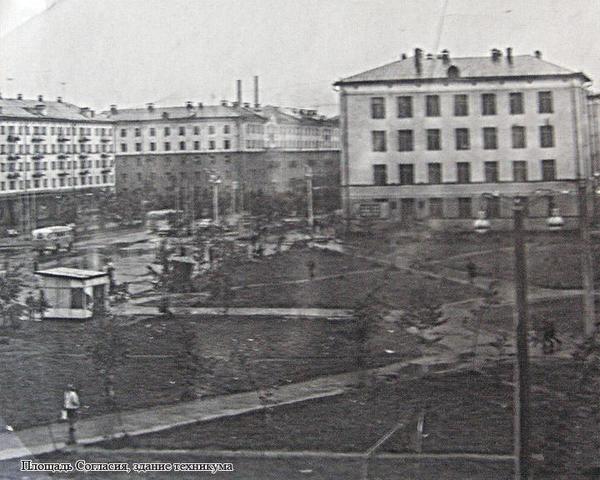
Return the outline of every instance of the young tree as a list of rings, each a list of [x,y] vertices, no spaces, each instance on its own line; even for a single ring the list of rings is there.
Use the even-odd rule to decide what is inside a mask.
[[[4,266],[4,270],[0,277],[0,326],[9,326],[15,328],[19,328],[19,320],[24,308],[19,301],[19,297],[23,287],[23,282],[22,278],[23,270],[22,266],[18,265],[13,267],[7,261]]]

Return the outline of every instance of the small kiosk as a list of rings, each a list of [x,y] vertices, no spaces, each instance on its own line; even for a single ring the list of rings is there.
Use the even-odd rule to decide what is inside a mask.
[[[67,319],[87,319],[93,316],[94,305],[102,304],[106,307],[107,291],[110,279],[107,272],[61,267],[44,270],[36,271],[35,274],[40,277],[42,290],[49,305],[44,314],[44,318]]]

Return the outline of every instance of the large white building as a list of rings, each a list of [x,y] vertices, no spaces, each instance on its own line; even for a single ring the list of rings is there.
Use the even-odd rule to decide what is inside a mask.
[[[47,101],[41,96],[36,99],[25,99],[20,95],[15,98],[0,99],[0,224],[32,228],[45,221],[66,220],[66,214],[61,205],[81,205],[96,192],[114,188],[114,156],[112,124],[105,119],[97,118],[92,110],[67,103],[60,98],[55,101]]]
[[[542,59],[540,51],[530,55],[514,55],[509,47],[504,53],[494,48],[488,57],[453,58],[447,50],[435,56],[416,49],[414,55],[341,80],[335,84],[340,90],[342,135],[342,196],[347,215],[353,217],[375,217],[406,221],[417,219],[427,220],[432,227],[456,224],[469,228],[480,210],[499,221],[491,222],[499,226],[506,225],[512,213],[510,202],[502,202],[501,197],[521,196],[530,198],[528,212],[529,226],[540,224],[555,206],[569,222],[578,214],[576,191],[578,181],[592,175],[588,103],[589,78],[585,74],[561,67]],[[530,200],[542,194],[544,199]]]

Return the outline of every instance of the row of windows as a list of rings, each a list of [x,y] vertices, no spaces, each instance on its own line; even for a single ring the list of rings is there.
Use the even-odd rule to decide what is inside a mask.
[[[223,150],[231,150],[231,142],[228,138],[223,141]],[[187,151],[187,145],[185,141],[178,142],[178,151]],[[217,143],[213,140],[209,140],[208,145],[208,150],[215,150]],[[163,151],[171,151],[171,142],[163,142]],[[200,141],[193,141],[193,150],[201,150],[201,145]],[[149,151],[157,151],[157,146],[156,142],[149,142]],[[136,143],[134,147],[136,152],[143,152],[143,147],[142,143]],[[128,146],[125,142],[120,145],[120,152],[128,152]]]
[[[102,144],[80,144],[66,145],[61,143],[48,145],[42,144],[25,145],[5,144],[0,144],[0,154],[26,154],[26,155],[39,153],[40,154],[74,153],[112,153],[114,149],[112,145]]]
[[[184,126],[177,127],[178,135],[182,136],[186,135],[187,128]],[[190,129],[194,135],[200,135],[201,131],[200,126],[195,126]],[[231,125],[223,125],[223,134],[231,134]],[[163,127],[163,136],[171,136],[171,127]],[[142,136],[142,129],[137,126],[134,130],[134,136],[138,137]],[[210,125],[208,128],[208,134],[212,135],[216,133],[216,129],[214,125]],[[123,127],[120,131],[120,137],[124,138],[127,137],[128,130]],[[156,137],[156,128],[152,127],[149,130],[149,136]]]
[[[412,118],[414,114],[413,101],[413,96],[396,96],[397,106],[397,118]],[[483,93],[480,99],[480,113],[483,115],[497,115],[497,95],[493,93]],[[425,95],[424,114],[428,117],[438,117],[442,115],[441,103],[439,95]],[[511,92],[508,97],[508,111],[511,115],[524,114],[525,112],[524,97],[522,92]],[[553,97],[551,91],[541,91],[537,93],[537,112],[543,114],[553,113]],[[469,116],[469,96],[465,94],[457,94],[453,96],[453,112],[454,116]],[[371,118],[376,119],[382,119],[386,118],[386,103],[384,97],[371,97]]]
[[[55,135],[75,136],[79,130],[79,136],[92,135],[92,130],[96,136],[112,136],[112,128],[103,128],[79,127],[79,129],[75,127],[56,127],[36,126],[22,125],[17,128],[13,125],[6,126],[1,124],[0,129],[0,134],[3,135],[7,134],[11,135],[16,134],[23,135],[41,135],[43,136],[48,134]]]
[[[400,185],[415,185],[415,168],[414,164],[398,164],[398,177]],[[526,161],[512,161],[513,182],[524,182],[528,181],[528,166]],[[487,183],[495,183],[499,181],[499,167],[498,162],[492,161],[488,162],[484,162],[484,181]],[[456,162],[456,183],[471,183],[471,165],[467,162]],[[542,181],[552,181],[556,180],[556,163],[554,159],[541,160]],[[387,165],[379,164],[373,166],[373,181],[375,186],[383,186],[388,185]],[[428,184],[442,184],[442,164],[433,162],[428,164]]]
[[[70,160],[64,161],[63,160],[48,162],[21,162],[15,163],[11,162],[7,163],[0,163],[0,172],[30,171],[31,168],[34,171],[44,171],[49,169],[52,170],[59,170],[81,168],[81,169],[88,168],[101,168],[111,168],[114,164],[114,160],[94,160],[96,161],[82,159],[78,161],[75,160],[71,161]]]
[[[63,177],[51,179],[51,188],[63,187],[67,186],[112,184],[114,182],[113,175],[103,175],[94,177],[90,176],[71,177],[67,179]],[[33,180],[18,180],[0,181],[0,191],[23,190],[28,189],[49,188],[49,184],[48,179],[35,179]]]
[[[413,151],[415,149],[414,144],[414,130],[397,130],[397,137],[398,141],[397,150],[401,152]],[[511,129],[511,144],[512,148],[518,149],[527,148],[527,134],[526,127],[520,126],[513,126]],[[483,143],[483,149],[488,150],[498,149],[498,132],[496,127],[485,127],[482,129]],[[554,135],[554,128],[550,125],[543,125],[539,127],[539,146],[542,148],[551,148],[555,146]],[[442,150],[441,129],[426,129],[426,149],[430,151],[435,151]],[[467,128],[457,128],[455,131],[455,150],[469,150],[471,147],[470,136],[470,130]],[[383,152],[387,151],[387,146],[386,131],[372,131],[372,151],[377,152]]]

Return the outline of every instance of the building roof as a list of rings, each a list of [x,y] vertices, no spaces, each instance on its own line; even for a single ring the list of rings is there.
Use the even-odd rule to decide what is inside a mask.
[[[256,121],[267,121],[263,117],[249,108],[227,105],[191,105],[189,106],[161,107],[151,107],[124,109],[112,108],[108,111],[102,112],[102,116],[112,121],[120,122],[139,121],[191,120],[197,119],[240,118]]]
[[[309,126],[329,126],[334,127],[338,125],[338,120],[328,118],[322,115],[318,115],[317,111],[313,109],[296,108],[267,105],[260,110],[261,114],[279,124],[283,124]]]
[[[64,267],[59,267],[55,268],[45,270],[37,271],[36,270],[35,274],[43,276],[49,276],[66,278],[80,280],[87,280],[99,277],[109,275],[105,272],[99,271],[87,270]]]
[[[99,122],[106,121],[106,119],[95,117],[92,111],[88,109],[83,110],[79,107],[70,103],[59,101],[52,101],[29,99],[0,98],[0,119],[5,118],[9,118],[29,120],[55,120],[85,122]]]
[[[335,85],[383,82],[448,79],[448,69],[452,66],[458,67],[458,79],[484,79],[532,77],[561,77],[565,76],[582,77],[586,82],[590,79],[581,72],[576,72],[546,61],[536,55],[524,55],[512,56],[512,61],[508,61],[508,57],[500,55],[495,62],[491,56],[481,57],[466,57],[450,58],[446,63],[441,56],[428,57],[423,55],[421,59],[421,69],[418,71],[414,56],[389,63],[343,79],[335,83]]]

